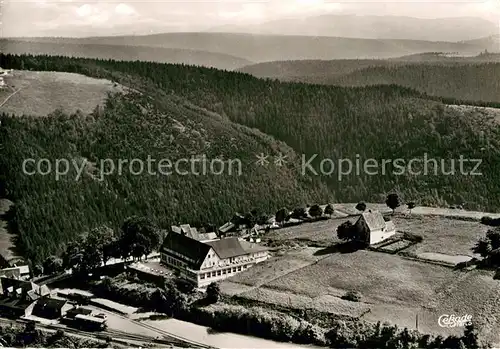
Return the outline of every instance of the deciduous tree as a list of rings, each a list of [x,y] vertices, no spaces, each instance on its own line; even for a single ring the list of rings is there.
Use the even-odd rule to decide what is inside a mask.
[[[285,220],[288,214],[288,210],[286,208],[282,208],[276,212],[275,219],[277,223],[282,224]]]
[[[364,202],[360,202],[355,206],[356,210],[363,212],[366,210],[367,206]]]
[[[206,291],[206,298],[210,303],[214,303],[218,302],[220,295],[220,288],[218,284],[214,282],[213,282],[209,284]]]
[[[386,199],[386,205],[390,208],[392,209],[394,215],[394,213],[396,208],[400,206],[400,199],[398,195],[399,194],[392,193],[388,195]]]
[[[324,213],[329,216],[331,217],[331,215],[335,213],[333,206],[330,204],[328,204],[325,208],[325,209]]]
[[[312,217],[317,218],[322,216],[323,214],[323,209],[317,203],[309,208],[309,215]]]

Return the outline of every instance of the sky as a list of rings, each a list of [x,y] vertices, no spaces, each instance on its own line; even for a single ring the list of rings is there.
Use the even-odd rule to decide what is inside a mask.
[[[230,0],[209,1],[205,0],[182,1],[170,0],[139,0],[133,1],[113,0],[104,1],[96,0],[0,0],[0,13],[1,29],[0,36],[6,37],[23,36],[86,36],[140,34],[180,31],[201,31],[224,25],[235,25],[255,24],[282,18],[298,18],[323,14],[390,15],[426,18],[455,17],[480,17],[500,25],[500,0],[460,0],[439,2],[430,0],[411,1],[407,0],[367,1],[356,1],[346,0],[337,2],[321,0],[256,0],[252,1]]]

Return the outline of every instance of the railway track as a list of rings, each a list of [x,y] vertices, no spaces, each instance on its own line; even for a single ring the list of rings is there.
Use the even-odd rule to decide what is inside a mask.
[[[194,341],[184,337],[173,334],[167,331],[142,322],[137,320],[133,320],[123,315],[119,314],[115,312],[112,312],[113,316],[119,317],[125,320],[130,321],[136,325],[149,330],[155,332],[164,337],[163,341],[167,342],[181,346],[190,348],[203,349],[218,349],[202,343]],[[103,309],[107,312],[110,310]],[[128,332],[127,335],[131,335]]]
[[[58,330],[62,330],[67,334],[76,336],[82,338],[102,340],[106,340],[110,338],[112,342],[128,342],[132,341],[137,342],[162,344],[170,347],[177,348],[183,347],[179,341],[175,340],[155,338],[150,336],[134,334],[122,331],[109,329],[101,332],[91,332],[54,324],[45,324],[37,323],[36,326],[41,329],[48,332],[55,332]],[[15,320],[0,318],[0,323],[18,325],[22,326],[29,322],[29,321],[21,319]]]
[[[143,327],[159,333],[163,335],[168,338],[172,338],[178,341],[181,345],[186,346],[190,348],[209,349],[218,349],[208,345],[194,341],[188,339],[180,336],[174,335],[173,335],[167,331],[159,329],[159,328],[143,323],[140,322],[136,320],[132,320],[134,321],[134,323],[138,324]]]

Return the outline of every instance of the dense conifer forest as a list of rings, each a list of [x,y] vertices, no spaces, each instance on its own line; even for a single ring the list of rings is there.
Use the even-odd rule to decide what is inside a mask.
[[[484,63],[480,64],[455,64],[449,65],[433,64],[415,64],[399,66],[383,66],[361,69],[346,75],[326,77],[319,76],[298,78],[299,81],[347,86],[361,86],[377,84],[395,84],[412,88],[426,93],[433,96],[449,97],[472,101],[500,102],[500,63]]]
[[[79,234],[106,223],[117,229],[127,216],[145,215],[161,227],[179,223],[201,224],[226,222],[236,211],[256,210],[261,214],[274,212],[281,206],[293,207],[307,203],[381,201],[388,192],[397,191],[405,199],[433,205],[465,203],[469,209],[499,210],[500,135],[493,121],[477,111],[461,112],[447,107],[445,103],[458,104],[462,101],[431,97],[411,89],[393,85],[358,87],[323,86],[258,79],[250,75],[194,66],[57,57],[0,55],[0,65],[4,68],[75,72],[116,81],[136,90],[125,95],[114,95],[91,115],[67,115],[57,112],[47,118],[1,116],[0,137],[0,180],[4,196],[15,202],[14,222],[19,234],[19,246],[25,255],[36,261],[60,250]],[[206,158],[241,159],[242,175],[170,176],[133,175],[127,172],[107,176],[101,181],[87,173],[77,182],[73,173],[56,182],[53,176],[28,176],[22,174],[21,165],[24,158],[73,159],[78,162],[86,160],[167,158],[174,160],[206,153]],[[318,171],[320,159],[381,159],[422,159],[425,153],[436,159],[482,159],[481,176],[456,175],[435,175],[393,174],[390,164],[385,174],[372,175],[354,171],[339,180],[337,170],[330,175],[302,174],[301,159],[317,155],[311,165]],[[272,161],[267,167],[255,166],[256,154],[288,155],[285,167],[275,166]]]
[[[349,86],[361,86],[383,84],[395,84],[411,88],[430,95],[473,101],[479,101],[500,102],[500,71],[499,54],[492,54],[484,53],[475,57],[446,58],[441,56],[437,53],[426,55],[418,55],[389,60],[341,60],[321,61],[317,60],[270,62],[257,64],[245,67],[239,70],[263,78],[269,77],[287,81],[304,82],[318,84]]]

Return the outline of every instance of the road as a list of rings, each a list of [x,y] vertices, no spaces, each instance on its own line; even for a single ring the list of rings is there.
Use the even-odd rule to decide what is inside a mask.
[[[191,348],[203,348],[208,349],[210,346],[169,332],[155,327],[138,320],[133,320],[126,316],[100,308],[96,305],[86,307],[105,314],[108,319],[108,330],[105,332],[113,331],[132,336],[136,336],[139,338],[147,338],[152,339],[160,337],[166,343],[176,344],[180,346],[188,346]]]

